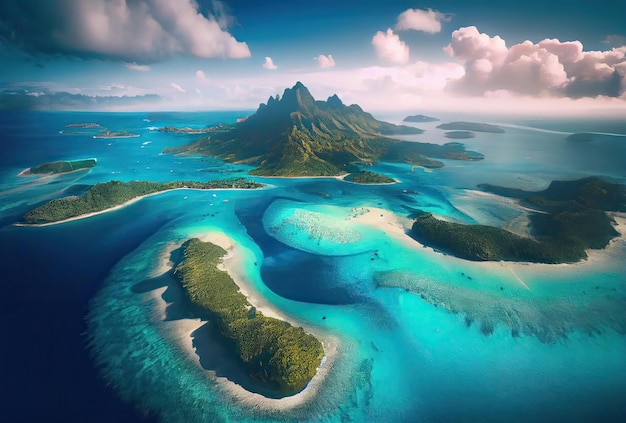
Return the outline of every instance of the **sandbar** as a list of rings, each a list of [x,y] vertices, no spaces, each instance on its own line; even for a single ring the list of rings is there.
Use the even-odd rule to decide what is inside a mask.
[[[198,371],[206,373],[207,377],[217,382],[218,389],[248,406],[271,411],[281,411],[300,407],[315,397],[338,357],[339,339],[303,324],[282,313],[270,304],[256,289],[245,272],[244,256],[241,252],[242,247],[226,234],[218,231],[212,231],[207,233],[197,234],[198,238],[205,242],[210,242],[223,248],[227,253],[220,266],[222,270],[226,271],[237,285],[241,293],[246,296],[248,302],[264,315],[286,321],[295,326],[301,326],[308,332],[312,334],[322,342],[325,354],[315,375],[304,390],[294,395],[278,399],[268,398],[260,394],[248,391],[239,385],[223,377],[216,376],[214,371],[208,371],[201,366],[200,359],[193,346],[192,333],[206,322],[198,318],[164,321],[167,303],[161,298],[166,287],[151,291],[150,296],[158,306],[156,311],[156,317],[167,330],[170,337],[175,340],[186,356],[198,367]],[[174,242],[165,246],[163,251],[160,255],[160,262],[153,274],[163,273],[172,269],[173,265],[169,258],[172,251],[180,246]]]

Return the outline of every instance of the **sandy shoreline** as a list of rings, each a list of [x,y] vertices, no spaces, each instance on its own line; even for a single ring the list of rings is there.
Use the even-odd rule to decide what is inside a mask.
[[[175,188],[156,192],[136,197],[124,203],[110,208],[99,211],[80,215],[59,221],[38,224],[20,223],[15,223],[14,226],[41,227],[56,225],[78,220],[84,219],[106,213],[121,209],[145,198],[179,190],[211,191],[213,190],[218,191],[222,191],[245,190],[242,188],[210,188],[206,189],[194,188],[186,188]],[[256,190],[263,189],[266,187],[256,188]]]
[[[163,292],[168,288],[161,288],[150,292],[150,298],[154,300],[158,307],[156,316],[187,357],[203,372],[211,379],[217,381],[218,388],[245,405],[271,411],[280,411],[299,407],[314,398],[323,385],[324,380],[332,368],[337,357],[339,342],[337,338],[322,333],[298,322],[283,314],[275,308],[256,290],[246,274],[243,261],[245,257],[240,252],[242,247],[224,233],[215,231],[198,235],[199,240],[213,243],[225,249],[227,253],[219,267],[229,274],[249,303],[266,316],[286,321],[295,326],[302,326],[308,332],[314,335],[322,342],[325,355],[315,375],[304,390],[295,395],[278,399],[268,398],[256,393],[248,391],[239,385],[223,377],[217,377],[214,372],[203,369],[193,346],[191,334],[206,322],[199,319],[183,319],[168,321],[164,321],[166,304],[162,298]],[[158,267],[153,271],[152,276],[157,276],[171,270],[173,264],[169,259],[172,251],[180,246],[176,243],[171,243],[166,245],[160,256]]]

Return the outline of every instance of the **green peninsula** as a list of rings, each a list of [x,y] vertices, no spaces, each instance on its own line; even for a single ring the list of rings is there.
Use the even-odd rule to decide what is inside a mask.
[[[26,213],[23,218],[27,224],[41,224],[57,222],[87,214],[100,212],[125,203],[136,198],[165,191],[184,188],[195,189],[253,189],[262,187],[264,185],[241,178],[235,178],[207,181],[209,182],[181,181],[158,182],[148,181],[131,181],[127,182],[115,181],[95,184],[80,196],[71,196],[52,200]]]
[[[167,133],[171,133],[191,135],[205,134],[210,132],[213,130],[210,128],[200,128],[182,127],[178,127],[167,126],[158,129],[158,132]]]
[[[470,122],[462,121],[454,121],[456,122],[445,123],[437,126],[438,129],[448,130],[471,131],[477,132],[496,133],[505,133],[505,130],[499,126],[485,123]]]
[[[616,236],[620,235],[613,226],[614,220],[605,212],[610,211],[626,211],[626,187],[592,177],[573,181],[553,181],[548,188],[542,191],[533,192],[484,184],[479,186],[484,190],[500,195],[520,199],[524,205],[535,210],[529,217],[532,238],[522,237],[500,228],[481,225],[468,225],[438,220],[428,212],[415,219],[410,235],[422,243],[442,250],[462,258],[472,260],[494,260],[554,263],[576,262],[587,257],[586,249],[602,249]]]
[[[265,316],[250,305],[228,273],[217,268],[227,252],[219,246],[193,238],[184,243],[184,258],[174,271],[181,282],[192,303],[206,311],[217,322],[220,331],[227,341],[232,342],[237,353],[248,370],[251,377],[270,388],[287,395],[292,395],[302,391],[313,377],[324,355],[322,344],[312,335],[307,333],[300,327],[295,327],[284,321]]]
[[[83,159],[85,160],[65,161],[48,162],[31,167],[28,172],[30,174],[58,174],[67,173],[80,170],[88,169],[96,166],[97,162],[96,159]]]
[[[443,167],[443,163],[432,158],[478,160],[484,158],[478,153],[465,151],[462,145],[452,148],[431,144],[396,140],[388,137],[396,135],[419,134],[424,131],[416,128],[379,121],[356,105],[345,106],[335,94],[326,101],[316,101],[304,85],[298,81],[294,87],[285,90],[282,97],[269,97],[267,104],[261,104],[255,114],[242,121],[229,125],[221,125],[212,129],[204,138],[186,145],[166,148],[163,153],[178,154],[199,154],[213,156],[232,162],[257,166],[250,174],[266,176],[334,176],[343,174],[347,166],[356,163],[370,164],[380,160],[406,163],[433,168]]]

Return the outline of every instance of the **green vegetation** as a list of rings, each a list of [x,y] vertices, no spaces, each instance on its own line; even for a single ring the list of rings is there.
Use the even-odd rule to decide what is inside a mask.
[[[539,242],[529,238],[522,237],[500,228],[482,225],[467,225],[439,220],[428,212],[415,219],[410,235],[424,244],[443,250],[463,259],[482,261],[498,260],[511,261],[526,261],[544,263],[574,262],[586,257],[585,251],[573,246],[564,245],[560,247],[556,244],[545,242]]]
[[[86,160],[64,161],[59,161],[43,163],[33,167],[29,170],[31,174],[55,174],[66,173],[79,170],[88,169],[96,166],[97,162],[96,159],[84,159]]]
[[[176,127],[166,126],[158,129],[159,132],[168,133],[172,133],[192,135],[203,134],[211,132],[211,128],[200,128],[180,127]]]
[[[471,131],[449,131],[445,133],[445,137],[451,139],[465,139],[474,138],[475,134]]]
[[[102,211],[122,204],[140,196],[180,188],[203,189],[225,189],[230,188],[251,189],[260,188],[264,185],[242,178],[215,180],[206,182],[182,181],[157,182],[149,181],[131,181],[127,182],[113,181],[95,184],[81,196],[72,196],[53,200],[38,207],[24,214],[24,221],[31,224],[38,224],[56,222],[86,214]]]
[[[126,130],[112,131],[105,129],[102,133],[95,135],[91,136],[93,137],[91,138],[113,139],[111,138],[131,138],[138,137],[141,135],[133,133],[132,133]]]
[[[384,175],[369,171],[361,171],[353,173],[346,176],[344,180],[355,183],[362,184],[387,184],[396,183],[396,180],[385,175]]]
[[[260,106],[254,115],[236,124],[219,126],[210,129],[210,134],[198,141],[186,145],[166,148],[163,153],[178,154],[201,154],[219,157],[227,161],[258,166],[251,174],[267,176],[332,176],[344,173],[347,166],[354,163],[373,163],[379,160],[402,162],[433,168],[442,167],[443,163],[431,159],[422,151],[429,151],[436,157],[466,160],[476,160],[483,155],[472,152],[466,152],[460,143],[452,149],[437,145],[402,141],[391,139],[386,135],[421,134],[422,130],[409,126],[395,125],[374,119],[372,115],[363,111],[358,105],[345,106],[335,94],[326,101],[316,101],[299,81],[293,88],[285,90],[282,98],[270,97],[267,103]]]
[[[416,219],[412,228],[411,235],[422,243],[450,252],[459,257],[474,260],[502,260],[550,263],[575,262],[587,257],[586,249],[603,249],[610,240],[619,234],[612,225],[613,221],[605,212],[610,211],[626,211],[626,187],[592,177],[574,181],[553,181],[547,189],[537,192],[532,192],[484,184],[479,186],[484,190],[497,194],[522,200],[525,205],[539,211],[530,215],[531,233],[535,239],[521,237],[502,229],[481,225],[466,225],[438,220],[429,213],[420,216]]]
[[[446,123],[437,126],[437,128],[445,130],[458,130],[479,132],[496,133],[505,133],[504,129],[498,126],[484,123],[471,122],[459,121],[454,122]]]
[[[416,115],[408,116],[403,119],[404,122],[420,123],[429,122],[433,122],[438,121],[441,119],[419,114],[421,115]]]
[[[286,322],[266,316],[254,309],[247,301],[227,272],[220,270],[217,266],[227,252],[219,246],[193,238],[184,244],[184,260],[174,269],[192,303],[207,311],[217,321],[222,335],[233,342],[241,360],[246,364],[251,376],[271,388],[290,395],[301,391],[314,376],[324,354],[322,345],[315,337],[307,333],[300,327],[295,327]]]

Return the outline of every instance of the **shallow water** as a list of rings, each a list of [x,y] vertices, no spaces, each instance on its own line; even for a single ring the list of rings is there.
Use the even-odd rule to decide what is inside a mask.
[[[527,231],[527,212],[514,202],[474,191],[477,183],[492,183],[541,190],[552,180],[598,175],[626,184],[625,138],[606,135],[584,145],[565,142],[563,134],[578,131],[556,121],[547,132],[517,126],[502,134],[480,134],[465,142],[468,148],[486,154],[483,162],[446,161],[443,170],[427,171],[400,164],[379,164],[373,169],[402,181],[390,186],[362,186],[329,179],[251,178],[268,184],[267,189],[252,191],[175,191],[147,198],[117,211],[74,222],[42,228],[11,227],[23,213],[42,201],[83,190],[87,185],[113,179],[200,180],[243,175],[250,168],[207,158],[160,155],[161,148],[195,139],[191,136],[159,133],[152,128],[168,125],[194,126],[233,121],[242,113],[192,114],[107,114],[31,113],[3,115],[0,128],[9,140],[0,144],[0,233],[7,304],[2,327],[22,345],[44,345],[24,352],[15,346],[3,351],[6,359],[21,362],[6,375],[15,388],[4,398],[9,415],[32,421],[52,416],[52,420],[86,420],[93,408],[95,421],[269,421],[280,420],[307,421],[625,421],[626,382],[626,244],[622,238],[586,262],[569,266],[475,263],[440,254],[409,239],[399,240],[378,229],[345,219],[362,208],[380,207],[403,217],[422,210],[465,222],[504,226],[521,234]],[[164,251],[173,244],[218,228],[243,247],[246,275],[267,302],[295,321],[340,340],[339,355],[318,395],[302,407],[280,412],[249,407],[231,395],[180,346],[180,334],[160,314],[163,304],[154,291],[137,291],[137,284],[152,283]],[[16,176],[22,169],[45,161],[97,157],[95,169],[48,179]],[[114,130],[124,129],[141,134],[139,138],[109,140],[58,134],[65,124],[95,122]],[[412,140],[447,142],[435,125]],[[26,391],[43,398],[39,408],[26,407]],[[599,133],[616,131],[592,120],[585,124]],[[49,368],[56,369],[46,385],[41,380]],[[39,355],[48,350],[45,362]]]

